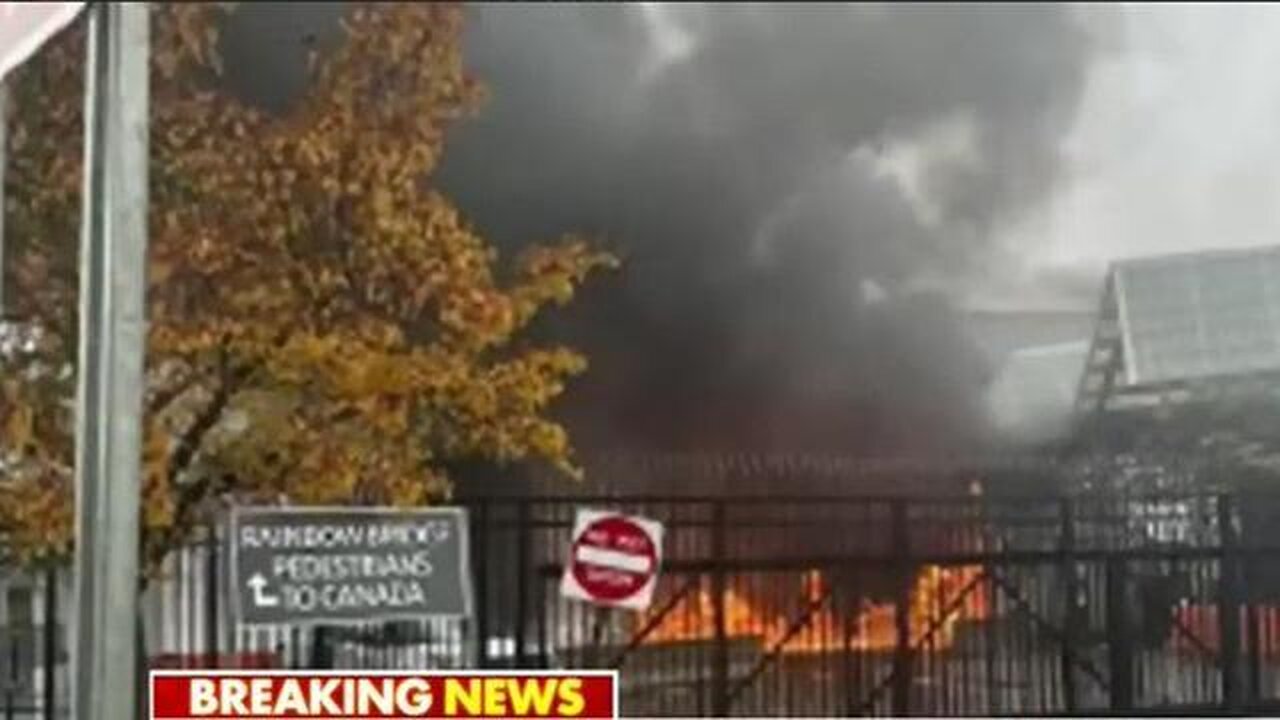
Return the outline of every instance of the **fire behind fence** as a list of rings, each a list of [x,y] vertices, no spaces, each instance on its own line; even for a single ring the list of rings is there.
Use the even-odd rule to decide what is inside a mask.
[[[233,627],[225,600],[223,555],[213,541],[177,554],[146,600],[148,653],[155,664],[365,668],[489,667],[506,668],[614,667],[622,670],[622,710],[631,715],[708,715],[1031,714],[1243,711],[1280,708],[1280,571],[1280,537],[1272,520],[1280,496],[1168,495],[1161,496],[1060,499],[970,498],[935,500],[841,497],[702,498],[620,497],[476,500],[470,503],[477,612],[471,622],[423,621],[348,627]],[[660,519],[667,527],[664,567],[655,602],[646,613],[599,610],[559,597],[559,580],[575,507],[612,508]],[[11,717],[61,717],[59,699],[65,696],[65,656],[44,623],[30,647],[51,649],[5,665],[5,676],[29,688],[27,710]],[[46,597],[40,604],[65,617],[66,604]]]

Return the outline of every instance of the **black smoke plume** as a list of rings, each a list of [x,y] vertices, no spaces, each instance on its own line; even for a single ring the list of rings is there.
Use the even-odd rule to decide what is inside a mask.
[[[489,105],[453,133],[437,183],[455,197],[474,223],[506,251],[571,230],[593,233],[626,258],[623,273],[591,285],[580,301],[540,331],[583,347],[593,359],[589,375],[573,386],[563,408],[584,453],[655,451],[831,453],[843,455],[927,455],[969,446],[982,434],[978,402],[985,372],[952,299],[982,272],[998,228],[1045,197],[1058,171],[1058,144],[1073,117],[1094,47],[1071,7],[1059,5],[768,5],[503,4],[473,5],[465,43],[471,69],[493,89]],[[245,89],[269,105],[294,92],[305,61],[304,40],[323,43],[341,6],[245,6],[236,20]]]
[[[947,293],[927,290],[980,269],[998,225],[1033,205],[1051,188],[1058,165],[1057,145],[1073,118],[1091,49],[1088,35],[1063,6],[773,6],[497,5],[473,6],[466,47],[472,68],[494,91],[482,116],[458,129],[449,147],[441,179],[478,225],[507,247],[572,229],[598,233],[628,260],[622,276],[594,288],[553,332],[584,345],[594,359],[590,375],[571,392],[572,421],[584,449],[754,450],[869,454],[930,453],[975,440],[983,372]],[[955,152],[922,152],[911,189],[884,168],[894,149],[956,135]]]

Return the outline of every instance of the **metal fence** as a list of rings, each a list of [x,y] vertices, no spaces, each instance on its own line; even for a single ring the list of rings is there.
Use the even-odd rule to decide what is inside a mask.
[[[234,626],[225,611],[222,556],[215,541],[175,554],[167,575],[147,597],[148,653],[160,664],[360,668],[620,668],[622,712],[632,715],[993,715],[1260,712],[1280,708],[1280,571],[1280,524],[1273,523],[1280,496],[1186,495],[1052,499],[973,497],[934,500],[829,496],[749,498],[635,497],[470,500],[477,614],[469,621],[428,620],[341,627]],[[653,606],[645,613],[602,610],[561,598],[558,586],[576,508],[585,506],[631,512],[660,520],[667,526],[662,574]]]
[[[511,639],[511,652],[486,661],[501,666],[620,667],[623,710],[636,715],[1036,714],[1239,710],[1280,699],[1280,600],[1267,565],[1280,554],[1267,514],[1277,498],[1189,495],[1060,499],[970,498],[935,500],[848,497],[690,498],[587,498],[479,503],[474,510],[485,599],[477,633]],[[558,585],[575,506],[611,507],[660,519],[668,526],[663,576],[653,610],[645,615],[598,611],[559,598]]]

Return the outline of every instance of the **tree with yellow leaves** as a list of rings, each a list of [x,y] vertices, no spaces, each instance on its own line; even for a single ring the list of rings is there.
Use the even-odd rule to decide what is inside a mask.
[[[533,248],[511,263],[499,263],[496,253],[430,183],[448,127],[477,110],[485,91],[463,68],[460,48],[461,8],[453,4],[357,4],[345,15],[343,43],[313,64],[307,95],[288,112],[274,115],[244,104],[223,89],[217,52],[220,4],[156,4],[153,31],[148,383],[143,511],[144,559],[150,568],[228,501],[419,505],[446,495],[450,482],[443,466],[452,459],[482,457],[501,463],[539,459],[576,474],[565,430],[545,413],[586,359],[569,347],[530,345],[522,332],[547,305],[565,303],[588,274],[615,261],[577,237]],[[14,83],[6,209],[10,313],[22,322],[0,335],[0,516],[9,546],[25,559],[58,557],[71,547],[71,433],[79,192],[83,35],[73,28],[23,70]]]

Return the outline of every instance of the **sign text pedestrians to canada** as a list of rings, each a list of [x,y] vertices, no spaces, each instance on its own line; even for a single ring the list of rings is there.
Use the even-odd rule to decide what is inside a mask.
[[[470,617],[472,605],[467,516],[461,508],[404,509],[356,507],[320,508],[288,507],[235,508],[230,519],[230,581],[235,591],[237,618],[243,623],[332,623],[431,617]]]

